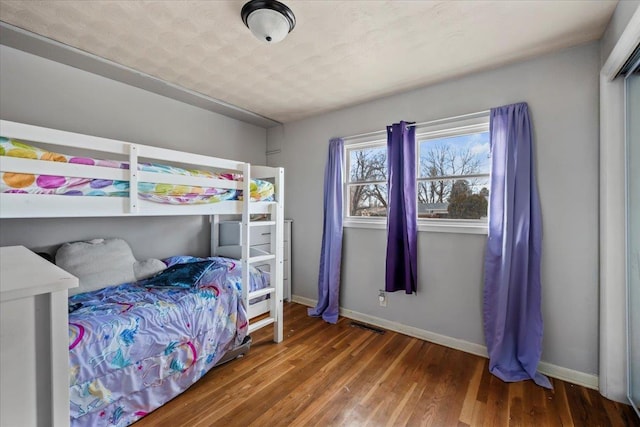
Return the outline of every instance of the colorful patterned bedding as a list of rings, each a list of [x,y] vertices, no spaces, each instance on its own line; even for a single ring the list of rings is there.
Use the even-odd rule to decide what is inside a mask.
[[[13,193],[46,194],[82,196],[104,196],[129,197],[129,181],[124,181],[29,174],[21,173],[3,172],[0,182],[0,192]],[[139,198],[155,202],[169,204],[200,204],[211,203],[227,200],[241,200],[243,191],[236,190],[167,184],[162,184],[139,182],[138,187]],[[78,157],[45,151],[17,140],[0,137],[0,155],[5,156],[98,166],[121,169],[129,169],[129,162]],[[216,174],[206,171],[186,169],[165,165],[150,163],[141,163],[137,166],[140,171],[174,174],[188,176],[234,180],[242,180],[241,175],[227,174]],[[251,180],[251,201],[272,201],[274,192],[273,184],[263,180]]]
[[[226,351],[242,343],[248,328],[246,311],[242,303],[240,264],[226,258],[173,257],[165,260],[169,267],[164,271],[149,279],[81,294],[69,298],[69,335],[71,426],[127,426],[168,401],[189,387],[219,361]],[[253,267],[251,273],[251,290],[266,286],[268,278]]]

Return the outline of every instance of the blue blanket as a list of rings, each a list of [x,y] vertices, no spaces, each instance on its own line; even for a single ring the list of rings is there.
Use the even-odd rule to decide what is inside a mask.
[[[241,343],[247,332],[247,314],[242,302],[240,264],[233,260],[222,258],[173,257],[165,261],[170,267],[150,279],[76,295],[69,299],[69,333],[71,424],[75,426],[127,426],[182,392],[208,371],[228,350]],[[250,288],[255,289],[266,286],[268,277],[252,267]]]

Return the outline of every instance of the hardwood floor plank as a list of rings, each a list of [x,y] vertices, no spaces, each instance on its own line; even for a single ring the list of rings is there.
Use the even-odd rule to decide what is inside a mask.
[[[444,347],[432,344],[428,344],[428,352],[423,361],[416,369],[414,374],[419,384],[419,391],[411,413],[406,422],[407,425],[423,425],[432,423],[435,417],[435,408],[432,402],[436,394],[436,388],[440,381],[442,373],[442,366],[446,361],[446,351]]]
[[[477,400],[486,404],[489,391],[490,378],[493,377],[489,370],[488,365],[488,360],[484,359],[482,376],[478,392]]]
[[[279,344],[272,343],[272,331],[268,328],[253,333],[253,342],[249,355],[213,369],[184,393],[136,423],[134,427],[165,426],[178,427],[219,426],[393,426],[458,426],[462,427],[541,426],[640,426],[640,422],[630,406],[606,400],[596,391],[553,379],[554,391],[543,390],[532,382],[505,383],[489,373],[486,359],[389,331],[383,335],[350,326],[351,320],[342,318],[335,325],[307,316],[306,307],[288,302],[285,306],[285,340]]]
[[[483,372],[483,362],[479,359],[475,365],[474,371],[465,395],[462,409],[459,417],[459,421],[467,425],[470,425],[473,419],[473,413],[476,402],[476,397],[478,393]]]
[[[525,425],[524,404],[523,402],[524,398],[524,383],[515,383],[509,387],[508,394],[508,401],[509,423],[511,426],[518,427]]]
[[[477,400],[473,411],[472,420],[469,427],[481,427],[484,423],[484,419],[486,408],[486,403]]]
[[[411,341],[408,345],[403,348],[401,352],[392,359],[393,361],[384,371],[379,377],[378,382],[374,387],[370,389],[361,401],[361,404],[366,405],[367,401],[375,394],[376,394],[383,385],[389,376],[401,361],[403,357],[407,354],[416,343],[416,341]]]
[[[575,427],[570,411],[565,389],[565,383],[562,381],[552,380],[554,390],[552,394],[550,406],[550,412],[555,415],[554,424],[563,427]]]
[[[521,384],[524,392],[524,404],[523,425],[529,426],[546,425],[553,425],[550,418],[548,417],[549,413],[547,406],[547,390],[537,385],[531,380],[530,380],[512,384]]]
[[[608,401],[614,404],[617,409],[624,426],[629,426],[640,427],[640,419],[633,409],[628,405],[617,402]]]
[[[605,409],[600,395],[597,391],[590,389],[583,388],[582,391],[586,396],[590,406],[589,410],[591,422],[596,425],[603,426],[611,426],[612,423]]]
[[[484,426],[489,427],[508,426],[508,404],[507,406],[509,385],[498,378],[492,375],[489,380],[487,399],[484,422]]]
[[[349,368],[349,358],[353,358],[350,348],[359,348],[374,338],[373,333],[367,333],[355,338],[352,342],[347,344],[344,350],[340,353],[335,355],[329,362],[318,368],[317,372],[309,377],[304,381],[300,380],[291,390],[289,394],[275,404],[254,421],[258,425],[263,422],[267,422],[277,416],[283,418],[283,422],[293,422],[294,415],[298,414],[303,408],[307,408],[315,401],[321,398],[321,392],[323,388],[318,387],[319,384],[326,385],[331,384],[333,377],[341,377],[344,370]],[[315,366],[308,364],[303,368],[314,373]],[[282,417],[282,411],[287,411],[289,414]]]
[[[399,409],[405,407],[409,410],[412,405],[406,405],[409,401],[416,398],[418,394],[418,383],[411,381],[410,378],[414,375],[413,370],[417,360],[422,355],[419,350],[422,346],[409,338],[409,346],[405,347],[403,354],[396,359],[399,363],[392,367],[387,371],[388,375],[380,385],[376,396],[380,403],[373,412],[372,410],[366,420],[369,425],[386,425],[390,419],[398,419],[402,413]],[[368,400],[375,396],[370,393],[360,402],[360,406],[365,408],[369,405]]]
[[[632,420],[625,416],[628,412],[621,410],[619,406],[624,406],[626,409],[626,405],[622,405],[616,402],[611,401],[606,399],[602,399],[603,406],[607,414],[607,418],[610,420],[612,427],[621,427],[634,425]],[[636,426],[640,426],[640,420],[636,420]]]
[[[427,390],[428,392],[429,377],[433,373],[429,370],[434,361],[443,356],[439,346],[426,342],[422,341],[414,353],[409,353],[408,363],[410,367],[402,379],[408,383],[417,384],[411,393],[406,404],[406,410],[399,413],[395,426],[411,425],[410,420],[414,415],[419,416],[421,412],[420,401]]]
[[[290,390],[309,379],[314,377],[314,382],[316,386],[326,386],[327,372],[332,373],[331,368],[335,366],[339,360],[340,350],[335,347],[348,332],[344,330],[334,338],[326,337],[321,345],[315,350],[308,347],[304,359],[298,359],[298,364],[295,368],[295,375],[292,375],[277,384],[270,384],[269,388],[260,391],[256,395],[256,403],[253,411],[246,411],[238,415],[234,415],[229,418],[228,422],[236,422],[240,425],[250,425],[255,422],[260,425],[258,418],[274,406],[278,404],[282,397],[279,390],[282,386],[286,390]],[[227,421],[225,416],[221,421]],[[276,367],[273,372],[278,372]]]
[[[338,382],[334,388],[327,390],[323,397],[324,407],[318,406],[308,409],[301,414],[300,419],[304,422],[314,416],[318,417],[318,425],[339,425],[343,423],[356,423],[365,421],[371,408],[361,405],[360,402],[369,390],[375,386],[379,378],[379,373],[383,371],[388,361],[388,355],[402,344],[403,338],[385,333],[384,338],[380,337],[371,343],[367,351],[361,351],[359,360],[354,360],[348,375],[343,381]]]
[[[398,404],[391,415],[386,421],[385,425],[388,427],[393,427],[391,426],[400,425],[397,422],[401,414],[402,413],[407,411],[407,404],[412,396],[415,392],[417,387],[417,383],[413,382],[408,391],[404,395],[402,399]]]
[[[434,425],[453,425],[457,424],[463,406],[464,400],[473,372],[473,364],[470,364],[468,355],[451,349],[447,349],[448,356],[446,356],[447,360],[454,366],[459,368],[450,370],[443,379],[442,388],[437,389],[439,393],[439,402],[447,402],[444,404],[440,404],[437,411]]]
[[[574,424],[578,426],[585,426],[590,416],[590,412],[589,410],[590,406],[588,401],[586,401],[585,396],[581,387],[569,383],[565,388],[568,402]]]

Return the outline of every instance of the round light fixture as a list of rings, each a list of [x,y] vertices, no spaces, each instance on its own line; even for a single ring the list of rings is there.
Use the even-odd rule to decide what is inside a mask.
[[[241,11],[241,16],[244,23],[258,39],[268,43],[276,43],[282,41],[288,33],[292,31],[295,26],[295,17],[291,9],[282,3],[276,0],[251,0],[244,5]]]

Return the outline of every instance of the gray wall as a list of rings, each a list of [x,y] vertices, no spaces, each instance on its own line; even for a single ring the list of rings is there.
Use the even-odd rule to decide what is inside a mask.
[[[0,117],[4,119],[104,137],[261,164],[266,164],[266,130],[261,128],[86,72],[4,46],[0,46]],[[179,254],[207,255],[209,251],[208,219],[199,216],[174,218],[117,218],[58,220],[0,220],[0,246],[23,244],[31,248],[43,248],[69,241],[99,237],[127,237],[137,258],[160,257]]]
[[[270,165],[283,165],[286,170],[286,215],[293,219],[293,294],[315,300],[322,229],[323,177],[329,138],[384,129],[385,125],[404,119],[420,122],[485,110],[491,107],[523,101],[528,102],[534,129],[535,158],[542,207],[544,232],[542,265],[544,336],[542,360],[556,365],[590,374],[598,373],[598,102],[599,44],[593,43],[564,51],[345,109],[271,129],[268,133],[268,150],[281,150],[267,157]],[[385,231],[345,228],[341,297],[341,307],[451,337],[484,345],[481,316],[483,259],[486,236],[479,235],[421,232],[419,236],[419,282],[417,295],[391,294],[386,308],[378,307],[377,292],[384,287]]]

